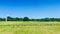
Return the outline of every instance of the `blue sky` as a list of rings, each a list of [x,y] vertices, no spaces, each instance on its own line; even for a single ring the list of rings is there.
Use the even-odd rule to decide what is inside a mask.
[[[26,16],[30,18],[39,18],[50,17],[54,18],[52,17],[59,18],[60,16],[60,0],[0,0],[0,17],[6,17],[6,15],[8,15],[12,17],[25,17]]]

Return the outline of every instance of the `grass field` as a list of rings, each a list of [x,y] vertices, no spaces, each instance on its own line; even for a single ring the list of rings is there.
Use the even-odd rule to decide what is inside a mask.
[[[19,21],[13,22],[15,21],[11,22],[10,21],[8,22],[0,22],[0,34],[60,34],[60,22],[30,22],[32,21],[26,22],[21,22],[23,21],[17,22]]]

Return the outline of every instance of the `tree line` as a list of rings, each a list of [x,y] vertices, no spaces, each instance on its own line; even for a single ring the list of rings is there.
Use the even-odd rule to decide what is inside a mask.
[[[14,18],[9,16],[6,18],[0,18],[0,21],[7,21],[5,20],[10,21],[38,21],[47,22],[54,21],[52,22],[57,21],[59,22],[60,20],[60,18],[47,18],[35,19],[29,19],[29,17],[19,18],[18,17]]]

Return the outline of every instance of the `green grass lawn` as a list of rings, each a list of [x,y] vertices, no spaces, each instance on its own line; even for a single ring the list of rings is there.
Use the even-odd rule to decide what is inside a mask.
[[[59,26],[60,22],[34,22],[28,21],[30,22],[25,22],[19,21],[21,22],[15,21],[16,22],[12,21],[13,22],[8,21],[10,22],[0,22],[0,34],[60,34],[60,24]]]

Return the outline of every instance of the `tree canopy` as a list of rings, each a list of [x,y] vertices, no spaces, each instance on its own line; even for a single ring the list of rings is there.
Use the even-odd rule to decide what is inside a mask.
[[[7,19],[7,21],[42,21],[47,22],[54,21],[58,21],[59,23],[60,19],[60,18],[46,18],[34,19],[29,19],[29,17],[19,18],[17,17],[15,18],[8,16]],[[5,21],[6,19],[6,18],[0,18],[0,21]]]

